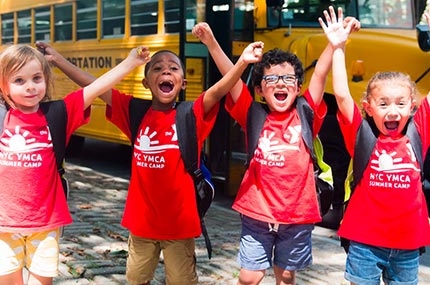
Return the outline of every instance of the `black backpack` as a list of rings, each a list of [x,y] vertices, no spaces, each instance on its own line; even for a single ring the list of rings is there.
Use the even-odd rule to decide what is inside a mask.
[[[61,178],[62,183],[65,196],[67,199],[69,191],[67,181],[64,176],[65,172],[63,165],[65,157],[66,147],[66,139],[67,117],[67,112],[65,104],[63,100],[57,100],[53,101],[40,102],[40,108],[44,114],[46,118],[52,138],[53,148],[55,153],[57,169]],[[0,133],[4,132],[3,131],[4,121],[7,110],[7,108],[4,104],[0,104]]]
[[[321,217],[325,215],[330,209],[333,199],[334,189],[332,184],[321,178],[322,169],[319,164],[319,160],[322,160],[322,157],[317,157],[314,147],[313,130],[313,126],[314,112],[302,95],[296,98],[295,103],[301,123],[302,136],[306,146],[308,148],[314,163],[314,174],[316,181],[316,188],[320,209]],[[253,101],[247,115],[247,159],[246,166],[248,166],[251,159],[252,159],[254,152],[257,147],[259,138],[266,118],[269,112],[267,105]]]
[[[345,183],[347,196],[344,208],[347,209],[348,202],[354,191],[354,189],[361,179],[365,169],[368,164],[373,150],[374,150],[379,132],[374,123],[373,119],[363,120],[358,130],[355,145],[354,157],[352,159],[352,174],[350,168],[349,172],[350,172]],[[426,162],[423,162],[422,151],[422,142],[414,122],[413,117],[410,117],[408,121],[405,134],[409,139],[414,153],[418,161],[421,168],[421,176],[424,194],[427,202],[427,210],[430,215],[430,191],[429,184],[424,178],[430,178],[430,172],[426,170],[426,166],[430,161],[428,153],[427,154]],[[344,238],[341,238],[341,245],[344,249],[348,253],[350,241]],[[425,247],[419,249],[421,253],[425,253]]]
[[[179,149],[186,168],[189,173],[193,178],[196,192],[196,198],[202,233],[204,237],[209,259],[211,258],[212,248],[205,224],[204,217],[213,200],[215,192],[214,186],[211,180],[211,175],[204,162],[204,155],[201,153],[200,168],[198,165],[198,147],[196,131],[196,123],[194,113],[192,109],[193,102],[177,102],[175,107],[176,109],[176,116],[175,118]],[[152,104],[151,100],[132,98],[129,105],[129,115],[131,135],[131,144],[133,145],[136,138],[138,129],[144,116]]]

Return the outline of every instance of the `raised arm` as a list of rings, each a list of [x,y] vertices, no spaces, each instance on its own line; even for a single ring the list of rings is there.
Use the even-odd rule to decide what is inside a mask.
[[[119,64],[107,72],[102,75],[94,81],[89,85],[83,88],[84,98],[84,104],[85,108],[91,105],[94,99],[104,93],[110,90],[135,68],[139,66],[147,63],[150,59],[150,50],[146,47],[141,46],[136,48],[132,49],[128,56]]]
[[[339,14],[340,16],[337,20],[335,12],[333,7],[329,7],[329,12],[325,10],[324,13],[327,24],[320,18],[319,19],[320,24],[324,31],[331,46],[333,52],[332,63],[332,77],[334,93],[337,103],[340,112],[352,123],[354,108],[354,102],[349,90],[347,74],[345,62],[345,47],[348,36],[355,21],[351,21],[344,27],[341,10],[339,7]]]
[[[222,49],[214,36],[212,31],[209,25],[205,22],[202,22],[195,25],[192,30],[193,35],[197,37],[204,44],[205,44],[218,69],[223,76],[225,76],[229,70],[233,67],[233,63],[231,61],[227,56]],[[233,101],[236,102],[240,95],[242,87],[242,82],[239,78],[235,85],[229,90],[232,96]]]
[[[95,81],[97,77],[93,76],[91,73],[86,72],[70,62],[59,53],[52,47],[48,44],[44,42],[36,42],[36,48],[45,55],[45,58],[54,66],[58,68],[67,76],[74,82],[81,87],[85,87]],[[108,91],[99,96],[100,98],[108,104],[111,105],[111,88]]]
[[[257,62],[261,60],[263,52],[264,44],[261,42],[255,42],[248,45],[244,50],[235,65],[230,68],[226,74],[216,83],[207,90],[204,97],[203,101],[205,113],[209,112],[209,110],[225,96],[235,85],[239,81],[242,74],[248,65],[248,64]]]
[[[327,77],[329,72],[332,67],[333,49],[330,41],[320,56],[318,60],[311,78],[308,89],[314,101],[318,106],[322,100],[325,88]],[[347,17],[343,20],[343,12],[341,8],[338,9],[338,15],[337,20],[333,7],[329,7],[330,14],[325,14],[327,22],[332,22],[344,28],[338,31],[339,35],[337,36],[347,39],[350,33],[351,32],[360,30],[360,22],[352,17]],[[328,29],[332,29],[331,25]]]

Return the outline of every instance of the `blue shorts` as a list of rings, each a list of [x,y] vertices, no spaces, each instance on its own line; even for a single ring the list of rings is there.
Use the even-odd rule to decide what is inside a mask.
[[[272,267],[272,257],[273,259],[273,264],[284,270],[293,271],[303,269],[312,263],[312,246],[311,235],[314,228],[314,224],[294,225],[288,225],[284,224],[276,225],[263,222],[242,215],[242,228],[239,253],[238,256],[238,262],[242,268],[249,270],[264,270]]]
[[[371,246],[351,241],[346,263],[346,267],[345,278],[349,281],[358,285],[380,285],[381,275],[385,284],[392,285],[413,285],[418,284],[419,256],[419,250],[401,250],[378,247]]]

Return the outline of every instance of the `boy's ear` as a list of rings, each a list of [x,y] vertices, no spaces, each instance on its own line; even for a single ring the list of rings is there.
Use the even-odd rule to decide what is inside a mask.
[[[362,105],[363,109],[367,114],[370,117],[372,117],[372,110],[371,110],[369,102],[366,100],[362,100]]]
[[[141,81],[143,86],[148,89],[149,89],[146,78],[145,77],[141,79],[143,80]]]
[[[182,90],[185,90],[187,85],[187,81],[185,78],[182,83],[182,88],[181,86]]]
[[[262,93],[263,94],[261,86],[255,86],[254,89],[254,93],[257,94],[258,94],[262,97],[263,97]]]

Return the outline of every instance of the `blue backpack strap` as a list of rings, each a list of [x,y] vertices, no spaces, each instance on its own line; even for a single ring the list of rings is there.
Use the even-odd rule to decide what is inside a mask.
[[[129,122],[131,134],[131,145],[133,146],[134,143],[136,138],[139,127],[144,116],[149,109],[153,101],[149,100],[143,99],[133,97],[130,102],[129,105]]]

